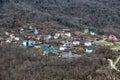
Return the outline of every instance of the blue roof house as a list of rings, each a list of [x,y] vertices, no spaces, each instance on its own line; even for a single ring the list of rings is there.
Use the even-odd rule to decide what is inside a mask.
[[[86,52],[89,53],[90,53],[94,50],[91,48],[86,48]]]

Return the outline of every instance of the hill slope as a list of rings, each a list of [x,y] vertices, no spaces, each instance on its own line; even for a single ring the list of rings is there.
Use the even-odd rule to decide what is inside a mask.
[[[89,28],[94,28],[97,30],[103,31],[106,32],[110,32],[115,33],[119,31],[118,29],[120,28],[120,1],[118,0],[73,0],[75,1],[71,0],[30,0],[32,1],[26,0],[0,0],[1,7],[0,8],[1,9],[0,14],[0,24],[3,25],[13,25],[13,21],[14,22],[17,24],[19,24],[29,22],[37,22],[52,21],[56,21],[60,24],[62,24],[69,27],[78,27],[81,29],[88,27]],[[114,27],[114,31],[113,29]]]

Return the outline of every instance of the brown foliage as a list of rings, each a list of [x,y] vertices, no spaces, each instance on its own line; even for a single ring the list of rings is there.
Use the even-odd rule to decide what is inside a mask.
[[[80,0],[42,0],[30,0],[32,1],[26,0],[0,0],[0,21],[0,25],[7,26],[17,26],[18,24],[20,25],[26,23],[26,22],[29,23],[33,22],[34,23],[38,22],[51,21],[55,21],[59,23],[59,24],[63,24],[65,26],[72,27],[76,27],[82,29],[87,27],[89,28],[93,28],[97,30],[97,32],[101,32],[114,33],[119,35],[120,16],[119,13],[120,5],[120,1],[118,0]]]
[[[30,49],[19,48],[16,46],[10,45],[12,46],[4,45],[4,46],[0,46],[0,79],[3,80],[92,80],[90,79],[99,80],[107,80],[106,76],[104,74],[100,74],[96,73],[96,69],[100,68],[102,66],[99,59],[93,57],[93,55],[89,55],[84,56],[79,59],[61,59],[44,56],[34,55],[39,53],[35,53],[28,50]]]

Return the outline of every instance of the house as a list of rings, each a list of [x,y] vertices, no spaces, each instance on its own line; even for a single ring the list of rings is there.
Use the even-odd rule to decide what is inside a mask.
[[[80,32],[79,31],[75,31],[74,34],[75,36],[79,36],[80,34]]]
[[[7,36],[9,36],[10,33],[6,31],[5,34]]]
[[[41,35],[37,35],[35,39],[39,41],[39,39],[40,41],[42,36]]]
[[[18,37],[13,38],[17,41],[19,41],[21,39]]]
[[[76,46],[80,45],[80,42],[78,41],[74,41],[72,42],[74,46]]]
[[[62,44],[59,48],[60,51],[63,51],[68,48],[66,46],[62,46]]]
[[[114,41],[118,41],[118,40],[115,35],[111,34],[110,33],[109,38],[110,40]]]
[[[84,52],[85,50],[85,49],[81,47],[79,48],[78,49],[78,50]]]
[[[22,46],[29,46],[29,40],[24,40],[22,44],[24,45]]]
[[[91,46],[93,44],[91,42],[87,41],[83,43],[85,44],[83,45],[87,46]]]
[[[37,35],[39,32],[37,28],[35,26],[34,30],[34,34]]]
[[[71,33],[69,32],[65,32],[64,35],[68,37],[71,37]]]
[[[33,47],[33,45],[31,41],[29,40],[25,40],[21,43],[23,44],[20,44],[20,46],[31,47]]]
[[[14,37],[16,38],[11,38],[11,42],[16,43],[21,39],[18,37]]]
[[[89,53],[90,53],[94,50],[91,48],[86,48],[86,52]]]
[[[90,29],[85,29],[84,32],[84,34],[88,34],[89,30]]]
[[[10,34],[10,38],[15,38],[15,35],[14,34]]]
[[[61,33],[60,31],[60,35],[62,38],[71,37],[70,29],[63,29]]]
[[[33,30],[33,25],[29,25],[28,28],[29,30]]]
[[[12,38],[7,38],[6,41],[6,43],[11,43],[12,42]]]
[[[71,48],[73,45],[73,43],[69,41],[65,40],[67,41],[63,41],[62,44],[62,46],[69,48]]]
[[[60,32],[60,35],[61,37],[64,36],[64,32]]]
[[[90,35],[92,35],[92,36],[96,34],[94,33],[96,32],[90,31]]]
[[[60,37],[60,33],[57,33],[54,35],[54,39],[58,39]]]
[[[19,29],[19,33],[23,33],[24,31],[24,30],[21,26]]]
[[[6,43],[16,42],[20,40],[20,38],[19,37],[15,37],[15,35],[14,34],[10,34],[10,37],[6,39]]]

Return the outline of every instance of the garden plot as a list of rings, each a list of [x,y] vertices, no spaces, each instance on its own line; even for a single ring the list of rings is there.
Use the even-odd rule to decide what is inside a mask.
[[[111,42],[105,41],[103,40],[99,40],[101,41],[94,41],[93,43],[100,45],[105,45],[110,46],[115,45]]]
[[[116,51],[120,50],[120,45],[113,45],[115,46],[111,46],[111,49],[115,51]]]

